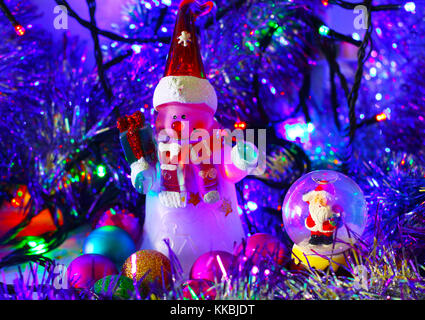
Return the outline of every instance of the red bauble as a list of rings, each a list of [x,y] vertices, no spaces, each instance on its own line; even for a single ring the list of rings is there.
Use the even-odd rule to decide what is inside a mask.
[[[266,263],[273,261],[281,266],[289,260],[289,256],[287,248],[275,237],[271,235],[262,233],[257,233],[247,238],[246,242],[245,251],[242,243],[237,247],[235,251],[235,255],[242,259],[246,260],[250,258],[255,265],[259,264],[262,260]]]
[[[109,209],[104,212],[100,213],[98,217],[93,224],[93,230],[105,226],[115,226],[120,228],[126,231],[131,237],[136,244],[140,238],[142,232],[138,217],[137,217],[132,213],[125,209],[119,209],[118,207],[114,207]]]
[[[212,251],[206,253],[202,255],[196,260],[191,269],[190,276],[191,279],[201,279],[208,280],[214,282],[219,281],[228,277],[232,267],[235,262],[235,256],[227,252],[223,251]]]

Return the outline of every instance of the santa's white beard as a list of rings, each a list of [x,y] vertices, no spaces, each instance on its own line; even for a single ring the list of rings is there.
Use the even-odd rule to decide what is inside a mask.
[[[309,206],[309,211],[312,218],[316,225],[322,225],[324,222],[332,217],[332,211],[330,206],[321,206],[317,204],[311,203]]]

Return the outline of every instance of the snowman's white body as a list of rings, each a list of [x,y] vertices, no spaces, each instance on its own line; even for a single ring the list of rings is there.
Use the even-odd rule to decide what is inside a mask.
[[[213,250],[221,250],[233,253],[234,245],[239,243],[244,236],[244,232],[238,212],[236,192],[234,183],[229,181],[223,174],[222,170],[218,170],[218,190],[220,194],[220,200],[215,203],[205,203],[199,196],[199,191],[194,179],[190,178],[191,170],[186,180],[188,200],[185,208],[172,208],[164,206],[159,198],[160,186],[157,180],[146,196],[146,211],[141,249],[151,249],[156,250],[168,256],[170,251],[164,240],[168,238],[170,247],[178,258],[183,270],[186,275],[190,272],[190,268],[198,257],[204,253]]]
[[[191,267],[197,258],[203,254],[212,250],[220,250],[233,253],[235,245],[239,244],[244,237],[244,232],[239,214],[235,184],[255,169],[258,159],[256,152],[244,153],[239,150],[256,150],[255,146],[249,142],[243,141],[244,148],[232,147],[225,144],[223,148],[223,162],[214,166],[217,176],[217,190],[220,196],[219,200],[213,203],[208,203],[203,200],[199,188],[199,179],[196,179],[193,164],[187,164],[186,174],[184,179],[186,195],[185,206],[175,207],[168,205],[160,195],[164,191],[161,185],[161,165],[159,160],[155,166],[149,165],[142,158],[131,165],[131,174],[133,186],[138,190],[146,194],[146,202],[145,219],[142,240],[141,249],[152,249],[160,252],[170,257],[169,248],[164,240],[168,240],[170,248],[179,260],[185,275],[189,274]]]

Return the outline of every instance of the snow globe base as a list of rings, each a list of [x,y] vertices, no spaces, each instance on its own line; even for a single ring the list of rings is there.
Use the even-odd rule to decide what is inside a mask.
[[[291,257],[295,264],[301,264],[308,268],[314,268],[319,270],[323,270],[327,268],[330,264],[335,272],[338,269],[340,265],[345,265],[345,258],[343,254],[337,254],[330,256],[326,256],[319,255],[314,252],[307,246],[302,247],[296,244],[293,245]]]

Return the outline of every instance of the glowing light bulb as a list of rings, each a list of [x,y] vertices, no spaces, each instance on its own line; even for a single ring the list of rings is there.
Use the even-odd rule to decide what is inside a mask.
[[[16,25],[14,28],[17,35],[19,36],[23,36],[25,34],[25,30],[23,26],[19,25]]]
[[[414,12],[416,7],[414,2],[408,2],[404,5],[404,9],[408,12]]]
[[[33,241],[29,241],[31,242],[28,242],[28,245],[33,248],[37,246],[37,242]]]
[[[103,165],[98,165],[96,169],[96,174],[101,178],[105,176],[106,174],[106,167]]]
[[[378,122],[383,121],[387,119],[387,115],[385,113],[381,113],[381,114],[376,115],[376,119]]]
[[[141,52],[142,46],[140,45],[135,45],[137,44],[131,46],[131,47],[134,52],[134,53],[139,54]]]
[[[246,127],[246,123],[244,122],[236,122],[234,125],[235,129],[245,129]]]
[[[300,139],[302,143],[309,141],[310,137],[310,134],[314,131],[315,127],[312,123],[307,123],[307,124],[300,121],[301,122],[289,123],[284,124],[284,131],[285,139],[292,141],[297,141],[295,140]]]
[[[254,211],[257,210],[258,206],[257,203],[253,202],[254,201],[249,201],[247,204],[247,206],[250,211]]]
[[[255,275],[259,272],[259,268],[256,266],[254,266],[251,271],[253,275]]]
[[[327,25],[322,25],[318,28],[320,29],[318,30],[320,35],[325,36],[327,36],[328,35],[330,31],[329,27],[325,26]]]

